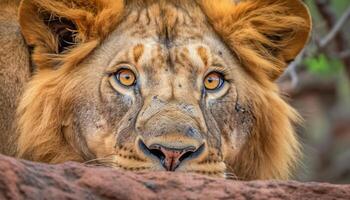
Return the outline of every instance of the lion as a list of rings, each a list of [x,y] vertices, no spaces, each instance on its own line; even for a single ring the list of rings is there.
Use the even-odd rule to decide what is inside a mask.
[[[15,157],[52,164],[73,161],[137,172],[150,171],[162,171],[194,173],[215,177],[234,178],[242,180],[265,179],[287,179],[291,177],[301,154],[300,146],[294,128],[300,121],[299,115],[284,99],[275,82],[307,43],[311,29],[311,19],[308,9],[301,0],[190,0],[22,0],[19,9],[19,25],[30,54],[30,62],[33,69],[16,106],[15,128],[16,133],[11,135],[12,146],[16,146]]]

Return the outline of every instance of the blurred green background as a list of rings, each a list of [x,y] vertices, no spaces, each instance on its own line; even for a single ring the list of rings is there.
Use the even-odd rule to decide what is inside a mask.
[[[297,173],[296,179],[303,181],[318,181],[336,183],[350,183],[350,0],[305,0],[309,7],[313,18],[313,32],[312,37],[308,45],[298,58],[290,66],[279,82],[282,91],[287,97],[289,101],[300,113],[304,117],[305,123],[297,129],[303,145],[304,157]]]

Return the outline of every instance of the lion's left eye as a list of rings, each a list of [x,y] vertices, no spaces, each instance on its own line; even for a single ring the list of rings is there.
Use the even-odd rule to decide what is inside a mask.
[[[206,89],[207,90],[211,90],[211,91],[219,89],[223,86],[224,82],[224,80],[223,75],[217,72],[212,72],[205,77],[204,81],[204,85]]]
[[[135,85],[136,81],[136,76],[132,70],[128,69],[121,69],[114,75],[118,82],[122,85],[128,87]]]

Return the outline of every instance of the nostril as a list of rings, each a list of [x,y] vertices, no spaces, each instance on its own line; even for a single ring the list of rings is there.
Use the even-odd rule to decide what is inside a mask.
[[[186,159],[192,159],[198,157],[203,152],[205,148],[205,144],[202,144],[199,148],[195,149],[187,149],[187,152],[182,155],[179,159],[180,163],[181,162]]]
[[[184,153],[178,160],[181,162],[186,159],[190,157],[191,157],[191,155],[195,152],[191,151],[187,151],[189,152]]]
[[[166,156],[164,154],[161,150],[161,147],[158,145],[152,145],[149,149],[144,143],[142,140],[139,140],[139,146],[142,151],[147,155],[151,155],[156,157],[157,158],[161,161],[163,161],[164,160]]]
[[[165,156],[161,150],[157,149],[150,149],[150,153],[155,156],[160,160],[163,161],[165,158]]]

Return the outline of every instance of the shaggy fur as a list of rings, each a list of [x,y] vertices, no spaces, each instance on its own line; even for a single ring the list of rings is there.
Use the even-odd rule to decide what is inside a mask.
[[[113,166],[135,171],[159,169],[147,162],[147,158],[139,155],[139,151],[133,145],[140,136],[147,142],[154,141],[153,138],[147,139],[152,132],[157,132],[165,119],[167,126],[163,127],[166,132],[175,120],[178,129],[187,122],[204,135],[208,149],[197,161],[181,170],[195,172],[219,177],[224,173],[232,173],[243,180],[260,179],[284,179],[289,178],[300,154],[299,145],[292,125],[299,122],[298,114],[287,104],[281,98],[277,87],[273,81],[282,73],[287,65],[300,51],[308,40],[311,24],[309,14],[304,4],[298,0],[249,0],[236,3],[230,0],[212,1],[208,0],[186,1],[181,0],[167,1],[160,1],[70,0],[59,1],[49,0],[23,0],[20,11],[20,22],[27,44],[34,47],[32,57],[37,69],[36,74],[27,86],[18,109],[18,157],[42,162],[57,163],[73,160],[82,162],[116,153]],[[188,79],[180,81],[172,95],[182,99],[182,104],[169,106],[162,115],[150,120],[145,113],[153,111],[154,107],[161,109],[162,101],[174,103],[165,95],[168,87],[166,83],[149,85],[149,88],[142,90],[142,104],[133,96],[131,105],[122,97],[113,97],[110,87],[104,88],[103,80],[100,87],[111,94],[91,100],[94,89],[82,87],[90,77],[96,78],[89,66],[104,60],[103,53],[107,55],[112,41],[120,35],[136,29],[132,40],[147,41],[147,34],[165,35],[165,46],[170,48],[179,44],[184,45],[186,50],[178,49],[171,51],[169,60],[173,58],[175,63],[186,63],[187,68],[174,68],[169,71],[177,74],[179,79],[188,75]],[[201,58],[196,63],[203,63],[206,69],[222,59],[229,66],[226,70],[231,80],[224,89],[227,93],[207,94],[215,104],[211,105],[209,100],[197,105],[201,100],[201,93],[185,81],[197,78],[201,68],[195,72],[188,66],[195,53]],[[166,66],[169,62],[165,53],[160,47],[147,54],[150,43],[130,47],[133,52],[133,62],[142,75],[153,74],[147,80],[155,82],[167,79],[164,69],[140,67],[147,57],[153,58],[147,66]],[[91,120],[90,113],[79,110],[82,105],[104,116]],[[179,135],[162,137],[165,142],[182,139],[186,142],[194,142]],[[85,136],[82,130],[92,124],[99,132]],[[67,35],[59,29],[63,25],[72,32],[68,36],[74,44],[65,42]],[[131,126],[141,127],[145,124],[143,131],[133,133],[124,131]],[[120,106],[102,108],[104,104],[95,105],[97,101],[112,102]],[[150,30],[141,26],[137,29],[138,24],[152,24],[153,17],[157,28]],[[201,44],[194,53],[188,45],[193,40]],[[217,46],[203,43],[208,35]],[[191,109],[175,110],[185,102]],[[115,90],[127,96],[125,89],[116,86]],[[117,107],[121,116],[109,113]],[[123,61],[129,57],[131,53],[124,53]],[[143,15],[143,8],[148,8],[148,13]],[[126,44],[120,51],[129,48]],[[132,115],[139,112],[143,113],[138,116]],[[91,121],[89,125],[81,125]],[[176,27],[185,24],[180,28]]]

